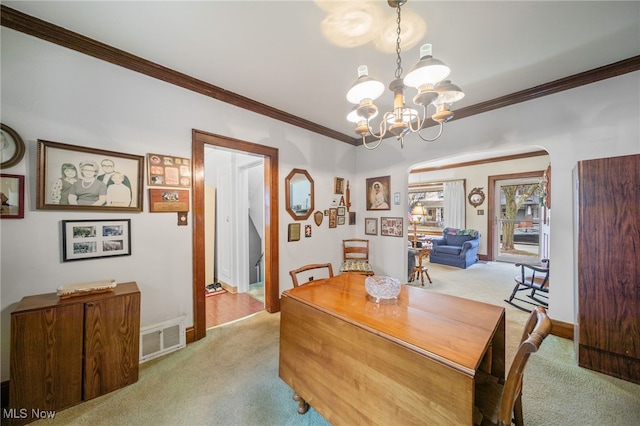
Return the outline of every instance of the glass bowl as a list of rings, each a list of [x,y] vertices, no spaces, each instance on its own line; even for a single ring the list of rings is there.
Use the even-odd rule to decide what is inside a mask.
[[[368,294],[374,299],[376,303],[379,303],[381,299],[396,299],[400,292],[401,284],[398,279],[391,277],[373,275],[375,276],[368,276],[365,280],[365,288]]]

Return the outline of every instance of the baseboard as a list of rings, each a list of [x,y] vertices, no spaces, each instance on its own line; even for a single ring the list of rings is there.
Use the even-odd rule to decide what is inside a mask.
[[[552,327],[551,334],[559,337],[568,339],[573,341],[574,335],[574,325],[572,324],[552,319]]]
[[[195,330],[193,326],[192,327],[188,327],[185,329],[185,333],[186,341],[187,344],[195,342]]]
[[[220,280],[218,280],[218,283],[221,284],[222,288],[228,292],[234,294],[238,293],[237,292],[237,287]]]

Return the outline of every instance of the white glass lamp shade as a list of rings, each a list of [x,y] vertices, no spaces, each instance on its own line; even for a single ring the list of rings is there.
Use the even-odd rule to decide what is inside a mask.
[[[404,84],[411,87],[418,88],[427,84],[431,84],[434,85],[447,77],[450,73],[450,69],[441,61],[432,57],[431,54],[431,45],[429,44],[421,46],[420,53],[421,60],[416,65],[412,67],[404,78]]]
[[[368,76],[368,67],[363,65],[358,68],[358,79],[349,90],[347,94],[347,99],[350,103],[359,104],[365,99],[376,100],[384,91],[385,87],[383,83],[373,78]]]
[[[366,121],[366,117],[363,117],[360,115],[358,113],[359,106],[355,106],[347,116],[347,120],[350,122],[358,124],[362,121]],[[378,115],[378,111],[376,110],[369,118],[369,119],[373,119],[374,118]]]
[[[426,211],[425,207],[421,204],[420,203],[416,203],[413,208],[412,211],[412,215],[415,216],[424,216],[426,215]]]
[[[458,86],[454,84],[449,80],[444,80],[436,85],[433,89],[439,93],[438,101],[437,99],[436,103],[438,104],[442,103],[451,104],[460,100],[465,96],[464,92]]]

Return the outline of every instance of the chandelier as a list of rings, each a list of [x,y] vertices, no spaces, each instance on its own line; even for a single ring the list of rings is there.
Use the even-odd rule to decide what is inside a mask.
[[[384,91],[384,84],[369,76],[367,65],[358,66],[358,78],[347,94],[347,100],[356,105],[347,116],[347,120],[356,123],[356,133],[361,135],[364,146],[371,150],[377,148],[388,133],[394,135],[403,147],[405,134],[416,133],[423,141],[434,141],[442,135],[444,124],[455,115],[450,109],[451,104],[463,98],[464,94],[458,86],[445,79],[451,70],[441,61],[432,57],[432,47],[429,43],[420,47],[420,61],[410,69],[406,76],[402,79],[401,38],[401,7],[408,0],[388,0],[389,7],[396,8],[397,15],[396,64],[395,78],[388,87],[394,94],[392,111],[385,112],[379,126],[379,134],[375,133],[369,121],[378,115],[378,109],[374,102]],[[432,104],[436,111],[430,118],[439,124],[439,131],[434,138],[426,138],[420,133],[427,120],[427,109]],[[422,116],[416,110],[404,104],[404,90],[407,86],[416,88],[418,91],[412,102],[422,107]],[[368,144],[366,138],[369,134],[379,140],[373,145]]]

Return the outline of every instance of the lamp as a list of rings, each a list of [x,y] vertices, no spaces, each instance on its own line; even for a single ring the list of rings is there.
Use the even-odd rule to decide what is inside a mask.
[[[417,249],[417,224],[421,222],[422,218],[426,213],[424,206],[419,202],[414,205],[411,213],[413,220],[412,220],[414,227],[414,232],[413,247]]]
[[[358,67],[358,78],[347,94],[347,100],[356,105],[347,116],[347,120],[356,123],[356,133],[361,135],[364,146],[370,150],[378,148],[388,132],[394,135],[403,147],[405,134],[416,133],[423,141],[434,141],[442,135],[444,123],[451,119],[454,114],[450,111],[451,104],[463,98],[464,94],[458,86],[445,79],[451,70],[441,61],[432,57],[432,45],[426,44],[420,48],[420,60],[402,80],[401,51],[401,7],[408,0],[388,0],[389,7],[396,7],[397,16],[396,63],[395,79],[390,83],[389,88],[394,94],[392,111],[385,112],[379,126],[379,134],[374,133],[370,121],[378,115],[378,109],[374,102],[384,92],[384,84],[368,75],[368,67],[364,65]],[[430,139],[425,137],[420,133],[426,122],[427,116],[427,107],[432,104],[436,111],[430,118],[439,124],[439,131],[435,137]],[[404,89],[408,86],[419,89],[412,102],[423,108],[422,116],[414,109],[407,107],[404,102]],[[367,134],[379,139],[377,144],[369,145],[366,141]]]

